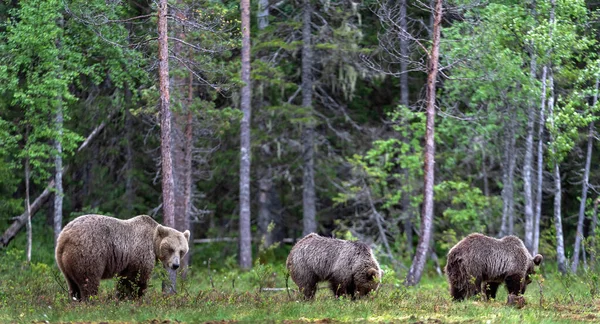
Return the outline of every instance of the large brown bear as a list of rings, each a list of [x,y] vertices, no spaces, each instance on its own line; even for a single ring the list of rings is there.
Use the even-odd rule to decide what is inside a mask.
[[[117,288],[119,297],[129,297],[142,296],[145,290],[156,260],[160,260],[166,268],[176,269],[180,267],[180,262],[188,250],[189,230],[182,233],[174,229],[160,225],[149,216],[143,215],[126,220],[121,220],[110,217],[98,215],[84,215],[75,219],[65,226],[58,238],[55,254],[57,264],[65,277],[68,284],[70,298],[77,300],[85,300],[98,293],[98,289],[101,279],[106,279],[118,276]]]
[[[504,282],[509,294],[508,302],[511,303],[511,295],[518,296],[524,293],[527,286],[531,282],[530,275],[534,273],[534,265],[539,265],[543,259],[542,255],[538,254],[533,258],[520,239],[515,236],[508,236],[498,239],[477,233],[469,235],[455,245],[448,253],[445,270],[450,287],[450,292],[454,300],[461,300],[480,293],[483,285],[487,298],[495,298],[499,285]]]
[[[319,281],[328,281],[335,296],[346,295],[353,297],[363,296],[378,288],[383,273],[374,257],[370,247],[364,243],[324,237],[312,233],[299,240],[292,249],[287,259],[286,265],[292,279],[307,299],[313,299]]]

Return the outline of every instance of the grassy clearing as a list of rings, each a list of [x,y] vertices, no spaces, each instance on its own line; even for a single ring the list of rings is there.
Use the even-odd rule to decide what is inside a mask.
[[[308,322],[399,322],[422,323],[453,322],[496,323],[571,323],[575,321],[599,322],[600,300],[596,297],[597,275],[591,273],[578,277],[545,273],[530,285],[525,297],[528,303],[523,309],[505,306],[506,290],[501,290],[496,301],[482,301],[478,299],[457,303],[451,301],[445,279],[429,273],[417,288],[404,288],[401,279],[388,268],[382,288],[375,294],[357,301],[335,299],[323,284],[314,302],[304,302],[292,291],[289,298],[286,291],[260,291],[264,287],[285,287],[283,261],[273,265],[257,265],[252,271],[241,273],[233,268],[208,271],[208,264],[191,268],[186,278],[179,279],[179,294],[172,296],[163,296],[160,291],[160,269],[156,269],[152,284],[145,296],[138,300],[119,301],[115,298],[113,280],[103,281],[100,295],[89,303],[70,302],[64,289],[63,279],[55,266],[42,263],[23,265],[21,252],[11,251],[0,254],[0,322],[120,322],[186,322],[193,323],[206,321],[273,322],[299,323]]]

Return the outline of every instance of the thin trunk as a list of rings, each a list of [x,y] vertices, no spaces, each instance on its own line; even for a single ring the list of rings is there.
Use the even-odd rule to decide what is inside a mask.
[[[163,221],[164,225],[175,228],[174,209],[174,187],[173,172],[171,150],[171,113],[169,105],[170,98],[169,89],[169,66],[167,24],[167,20],[168,0],[160,0],[158,8],[158,48],[159,70],[160,98],[161,138],[161,155],[162,175]],[[170,281],[163,281],[162,289],[164,294],[172,294],[176,292],[176,275],[175,271],[171,269],[167,269]]]
[[[185,216],[183,226],[184,229],[190,230],[190,243],[193,239],[193,229],[191,223],[191,210],[193,189],[192,184],[192,164],[193,158],[192,154],[193,150],[193,115],[190,107],[193,100],[193,76],[191,71],[188,76],[188,95],[187,106],[188,106],[185,131],[185,163],[184,196]],[[190,253],[187,253],[184,259],[184,264],[189,265],[193,254],[190,248]]]
[[[421,223],[421,233],[415,256],[406,279],[405,285],[413,286],[419,283],[423,272],[429,249],[433,226],[433,206],[434,166],[435,143],[434,140],[434,128],[436,109],[435,105],[436,97],[436,84],[438,69],[441,27],[442,9],[442,0],[436,0],[435,4],[433,30],[433,41],[428,63],[427,89],[426,128],[424,155],[424,193]]]
[[[239,249],[240,251],[240,265],[242,269],[249,269],[252,265],[251,234],[250,222],[251,218],[250,201],[250,177],[251,155],[250,127],[251,117],[251,94],[250,71],[250,0],[241,0],[241,27],[242,31],[241,72],[241,78],[244,83],[241,92],[241,108],[243,115],[241,122],[240,187],[240,217],[239,221],[240,239]]]
[[[30,195],[30,165],[29,152],[25,159],[25,180],[26,190],[25,205],[27,216],[26,231],[27,229],[27,237],[26,256],[27,262],[31,262],[32,240],[31,212]],[[27,142],[28,138],[29,129],[27,129],[26,140]]]
[[[592,267],[592,269],[595,269],[595,265],[596,259],[597,251],[596,230],[598,217],[597,219],[598,204],[600,203],[600,198],[597,198],[594,202],[593,214],[592,218],[592,222],[590,230],[590,234],[589,234],[591,238],[590,246],[591,244],[590,255],[590,263]]]
[[[562,191],[561,184],[560,164],[556,157],[553,157],[555,190],[554,205],[554,219],[556,234],[557,264],[559,272],[563,273],[563,274],[567,272],[566,257],[565,257],[561,210]],[[552,67],[551,69],[550,67],[548,80],[549,86],[548,106],[549,118],[554,129],[554,84]],[[554,136],[551,136],[551,141],[555,140]],[[556,154],[554,147],[552,154]]]
[[[316,199],[314,177],[314,123],[310,120],[304,127],[302,138],[303,146],[303,236],[317,231],[316,214]],[[312,8],[309,0],[304,1],[303,15],[302,38],[303,43],[302,50],[302,106],[308,111],[309,119],[312,118],[312,92],[313,84],[312,75],[313,57],[311,39],[311,22]]]
[[[64,193],[62,183],[63,170],[62,151],[63,120],[62,103],[58,102],[55,122],[55,126],[58,134],[58,138],[54,140],[54,148],[56,152],[54,157],[55,165],[55,185],[53,226],[54,230],[54,239],[55,245],[62,228],[63,201]]]
[[[30,213],[26,212],[13,218],[14,222],[9,227],[0,238],[0,247],[6,247],[9,243],[26,223],[29,216],[33,217],[37,211],[41,208],[42,205],[51,194],[55,184],[54,178],[48,184],[45,189],[34,201],[31,205],[31,209]],[[78,153],[88,146],[92,139],[96,137],[106,125],[105,122],[103,122],[93,130],[79,147],[76,153]],[[67,172],[68,166],[64,166],[63,172]]]
[[[400,4],[399,23],[401,29],[402,29],[399,42],[401,59],[400,64],[400,104],[409,107],[409,97],[408,74],[408,40],[406,36],[408,32],[407,29],[407,0],[400,0]]]
[[[125,107],[126,105],[125,114],[125,137],[126,141],[125,146],[126,151],[125,160],[126,158],[125,166],[126,172],[125,186],[126,194],[125,192],[127,211],[130,216],[133,216],[135,197],[135,190],[133,182],[134,178],[134,156],[132,139],[133,127],[133,117],[129,110],[131,106],[131,97],[132,95],[128,84],[125,84]]]
[[[545,116],[546,104],[547,70],[547,66],[544,66],[542,70],[542,85],[539,122],[538,129],[538,138],[537,161],[537,186],[536,195],[535,212],[532,255],[537,255],[539,248],[539,237],[540,229],[541,211],[543,191],[543,157],[544,129],[546,121]]]
[[[514,121],[516,117],[514,111],[513,111],[511,120],[509,124],[510,126],[510,138],[509,171],[509,176],[508,180],[509,186],[508,199],[509,197],[508,206],[508,235],[514,235],[514,222],[515,224],[514,215],[514,178],[516,163],[516,152],[515,148],[516,146],[515,125]]]
[[[524,244],[531,254],[533,248],[533,233],[534,221],[533,202],[532,179],[533,181],[532,170],[534,143],[533,139],[534,135],[534,128],[536,113],[532,101],[528,109],[528,116],[526,133],[525,154],[523,164],[523,179],[524,201],[525,227]],[[530,67],[530,78],[533,82],[536,78],[537,68],[536,60],[536,56],[533,50],[533,43],[532,45]]]
[[[400,104],[406,107],[409,107],[409,96],[408,73],[408,40],[406,36],[408,32],[407,27],[407,0],[400,0],[399,24],[401,29],[401,33],[399,37],[400,51],[401,58],[400,65]],[[413,256],[413,229],[412,219],[414,218],[413,209],[410,203],[410,198],[414,193],[406,189],[402,196],[401,202],[402,210],[405,215],[404,224],[404,232],[407,240],[406,249],[409,256]],[[408,168],[403,168],[402,173],[406,184],[408,184],[409,178],[409,172]],[[410,139],[403,137],[403,140],[406,144]],[[408,189],[409,186],[404,186]]]
[[[272,219],[271,210],[272,209],[270,197],[270,193],[272,189],[272,171],[270,167],[267,167],[267,169],[263,176],[259,181],[259,200],[258,223],[258,227],[264,247],[270,247],[273,243],[272,236],[269,229]]]
[[[56,109],[55,124],[55,128],[57,132],[57,137],[54,141],[55,157],[54,155],[55,165],[55,186],[54,209],[53,225],[54,229],[54,239],[55,245],[62,228],[63,210],[63,202],[64,194],[62,181],[63,171],[62,150],[63,126],[63,112],[62,97],[60,94],[57,99],[58,103]],[[61,14],[58,21],[59,28],[64,28],[64,21]],[[59,37],[56,42],[56,46],[59,52],[61,48],[61,41]],[[61,59],[59,54],[59,63]],[[59,79],[60,77],[60,70],[59,72]]]
[[[507,127],[505,128],[504,145],[503,185],[502,193],[503,203],[503,212],[501,228],[499,235],[501,237],[513,234],[514,226],[514,172],[516,161],[515,146],[516,140],[514,132],[514,111],[512,111],[507,121]]]
[[[265,28],[269,25],[269,1],[267,0],[259,0],[258,3],[257,20],[258,28],[259,30],[263,30]]]
[[[587,195],[589,184],[589,176],[590,170],[594,136],[595,131],[594,128],[594,122],[592,121],[589,126],[588,133],[588,137],[586,159],[582,184],[582,194],[580,202],[579,214],[576,233],[572,265],[571,270],[574,274],[577,272],[579,257],[579,253],[582,245],[583,231],[583,225],[585,217],[585,209],[587,201]],[[597,76],[595,86],[595,90],[593,98],[593,107],[597,104],[598,96],[598,92],[600,79]]]

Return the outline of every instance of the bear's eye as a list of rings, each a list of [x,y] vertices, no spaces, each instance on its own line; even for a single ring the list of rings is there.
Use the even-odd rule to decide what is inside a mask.
[[[179,253],[181,258],[182,258],[184,254],[183,250],[182,249]]]
[[[169,248],[168,250],[169,254],[173,254],[174,253],[174,249],[173,248]]]

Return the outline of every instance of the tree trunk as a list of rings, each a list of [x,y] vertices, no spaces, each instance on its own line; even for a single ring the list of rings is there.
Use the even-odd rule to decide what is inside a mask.
[[[590,261],[591,267],[595,270],[596,257],[597,251],[596,230],[598,217],[597,219],[598,204],[600,203],[600,198],[597,198],[594,202],[593,214],[592,218],[592,222],[590,230],[590,234],[591,240],[590,244],[591,246],[590,257]]]
[[[409,53],[408,46],[408,40],[406,36],[408,34],[407,25],[407,0],[400,0],[399,25],[401,29],[401,33],[399,37],[400,53],[401,57],[400,64],[400,104],[406,107],[409,107],[409,96],[408,73],[408,57]],[[410,203],[410,197],[414,194],[408,190],[409,186],[404,186],[408,189],[403,192],[401,202],[402,210],[405,216],[404,222],[404,232],[406,236],[406,249],[409,256],[413,256],[413,226],[412,222],[413,216],[413,209]],[[408,168],[403,168],[402,173],[406,184],[408,184],[409,178],[409,172]],[[404,137],[402,139],[403,143],[408,143],[409,139]]]
[[[311,22],[312,8],[309,0],[305,0],[303,11],[302,39],[303,43],[302,50],[302,106],[307,110],[309,117],[309,121],[304,127],[302,138],[303,146],[303,236],[317,231],[316,214],[316,199],[314,179],[314,123],[312,120],[312,92],[313,84],[312,75],[313,57],[311,39]]]
[[[251,218],[250,201],[250,177],[251,155],[250,127],[251,117],[251,100],[250,65],[250,4],[249,0],[241,0],[241,26],[242,30],[241,73],[241,78],[244,83],[241,92],[241,108],[243,115],[241,122],[241,143],[240,166],[240,217],[239,221],[240,239],[239,250],[240,248],[240,265],[242,269],[249,269],[252,265],[251,234],[250,223]]]
[[[541,211],[543,192],[543,157],[544,129],[546,120],[545,117],[546,104],[547,70],[547,66],[544,66],[542,70],[542,85],[539,122],[538,135],[537,164],[537,184],[535,208],[534,230],[533,237],[533,244],[532,255],[538,254],[539,246],[539,237],[540,229]]]
[[[554,205],[554,220],[556,232],[557,263],[558,269],[561,273],[565,274],[567,271],[566,259],[564,249],[564,242],[562,225],[561,206],[562,195],[561,182],[561,176],[559,166],[559,162],[555,155],[556,153],[554,148],[553,150],[553,156],[555,190]],[[551,67],[549,70],[549,88],[548,105],[549,117],[552,125],[554,128],[554,95],[553,72]],[[551,141],[555,140],[554,136],[551,136]]]
[[[433,205],[434,167],[434,157],[435,149],[434,134],[436,90],[436,84],[438,68],[441,27],[442,9],[442,0],[436,0],[434,13],[433,36],[433,40],[431,52],[429,56],[428,67],[427,88],[426,129],[424,155],[424,195],[421,222],[421,233],[413,262],[407,275],[405,284],[411,286],[418,284],[422,275],[427,257],[432,233],[434,204]]]
[[[55,165],[55,186],[54,209],[53,225],[54,229],[54,241],[55,245],[62,228],[63,210],[63,202],[64,194],[62,182],[63,170],[62,152],[63,122],[63,113],[62,98],[59,94],[57,101],[58,101],[55,119],[55,128],[57,132],[57,137],[54,141],[55,157],[54,155]],[[62,15],[60,15],[58,23],[59,26],[62,30],[64,27],[64,21]],[[61,48],[61,41],[59,37],[56,42],[56,46],[59,52]],[[58,60],[61,61],[60,54]]]
[[[501,228],[499,236],[502,237],[508,235],[512,235],[514,230],[514,172],[516,161],[516,154],[515,150],[516,140],[514,130],[515,127],[514,122],[514,111],[511,111],[510,115],[507,121],[507,127],[505,128],[504,145],[503,185],[502,193],[503,203],[503,212]]]
[[[31,206],[30,213],[26,212],[14,218],[14,222],[9,227],[0,238],[0,247],[6,247],[9,243],[26,223],[29,216],[33,217],[35,214],[50,195],[55,185],[55,181],[53,178],[48,184],[43,192],[36,198]],[[77,152],[81,152],[85,148],[86,148],[93,138],[100,133],[105,126],[105,122],[103,122],[93,130],[79,147]],[[63,167],[63,173],[67,172],[68,166]]]
[[[577,272],[579,257],[579,253],[582,245],[583,231],[583,225],[585,217],[585,209],[587,201],[587,195],[589,184],[589,176],[590,170],[594,136],[595,131],[594,128],[594,122],[592,121],[589,126],[588,133],[588,137],[586,159],[582,184],[582,194],[580,202],[579,214],[576,233],[572,265],[571,270],[574,274]],[[593,108],[596,104],[598,99],[599,79],[597,76],[595,86],[595,90],[593,100]]]
[[[529,252],[531,253],[533,249],[533,244],[534,210],[533,212],[532,170],[534,142],[533,141],[536,112],[532,101],[528,109],[528,116],[526,133],[525,154],[523,164],[523,180],[525,224],[524,243]],[[530,69],[530,77],[532,81],[536,80],[536,73],[537,68],[536,63],[536,58],[532,43]]]
[[[259,30],[263,30],[265,28],[269,25],[269,1],[267,0],[259,0],[258,3],[257,20],[258,28]]]
[[[162,176],[163,220],[164,226],[175,228],[174,209],[174,187],[173,172],[171,150],[171,113],[169,105],[170,98],[169,87],[169,56],[168,49],[167,20],[168,0],[160,0],[158,8],[158,49],[159,67],[160,101],[161,135],[161,154]],[[163,281],[163,293],[168,294],[172,294],[176,292],[176,275],[174,269],[167,269],[170,281]]]
[[[269,247],[274,243],[269,228],[272,220],[271,211],[270,191],[272,190],[272,171],[270,166],[259,181],[259,199],[258,224],[258,229],[260,234],[263,241],[263,247]]]
[[[193,99],[193,76],[191,71],[188,71],[187,79],[184,75],[185,66],[180,66],[181,72],[173,74],[173,87],[175,90],[174,100],[179,102],[179,108],[173,112],[172,146],[174,187],[174,227],[179,231],[191,230],[190,217],[192,189],[192,174],[193,128],[193,115],[190,107]],[[173,52],[176,57],[184,57],[183,45],[179,42],[176,42],[173,47]],[[192,253],[187,253],[182,261],[181,265],[183,269],[187,269],[189,262]],[[179,39],[186,40],[186,35],[182,26],[177,33]],[[176,14],[179,20],[184,21],[186,18],[182,11],[178,11]],[[188,58],[192,54],[188,52]],[[188,272],[185,270],[181,274]]]
[[[55,185],[54,208],[53,226],[54,230],[54,242],[56,243],[62,228],[63,204],[64,193],[62,183],[63,170],[62,151],[63,118],[62,104],[58,103],[55,121],[55,126],[58,133],[58,138],[54,140],[54,148],[56,152],[54,157],[55,163]]]
[[[135,199],[134,174],[134,156],[132,138],[132,133],[134,132],[133,125],[133,117],[129,110],[132,106],[131,101],[132,94],[127,83],[125,83],[124,95],[125,99],[125,134],[126,143],[125,167],[125,194],[127,213],[129,216],[133,216]]]
[[[27,231],[27,237],[26,256],[27,262],[31,262],[32,240],[31,212],[30,195],[30,163],[29,152],[25,159],[25,180],[26,190],[25,205],[27,217],[26,229]],[[28,140],[29,127],[27,127],[26,144]]]

